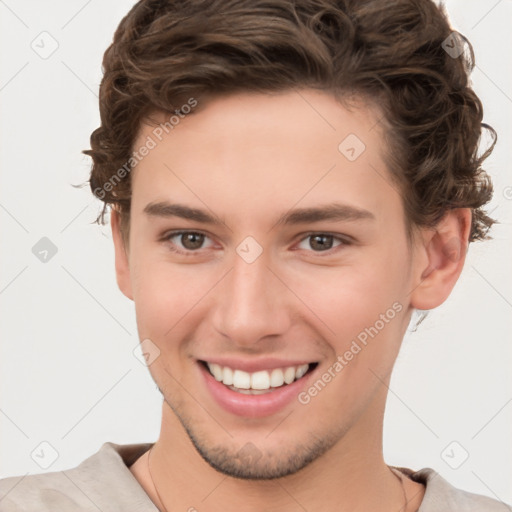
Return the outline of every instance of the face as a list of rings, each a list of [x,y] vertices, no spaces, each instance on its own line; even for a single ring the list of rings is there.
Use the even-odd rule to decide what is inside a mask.
[[[132,171],[132,203],[128,257],[125,261],[117,241],[118,282],[125,295],[134,300],[139,335],[158,355],[148,368],[164,396],[164,408],[179,421],[202,458],[219,471],[240,478],[272,478],[292,474],[350,439],[354,446],[382,421],[387,382],[411,314],[410,293],[414,285],[415,251],[407,242],[402,200],[382,159],[386,150],[378,122],[381,113],[361,103],[349,111],[328,94],[307,90],[270,95],[243,93],[202,102],[172,130],[155,137],[155,125],[142,125],[135,147],[141,147],[151,137],[157,143]],[[274,370],[311,363],[306,374],[291,383],[278,386],[280,378],[298,375]],[[266,387],[273,381],[272,391],[238,392],[228,386]],[[214,379],[202,361],[229,367]],[[230,368],[237,371],[235,381],[230,381]]]

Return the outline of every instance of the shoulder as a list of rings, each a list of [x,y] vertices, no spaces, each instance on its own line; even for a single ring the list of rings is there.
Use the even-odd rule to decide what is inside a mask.
[[[512,512],[512,507],[498,500],[482,495],[473,493],[457,488],[452,485],[437,472],[431,468],[426,468],[416,471],[411,470],[407,468],[397,468],[413,480],[425,484],[425,494],[418,512]]]
[[[60,510],[79,511],[93,510],[77,496],[77,487],[73,488],[72,477],[66,479],[66,471],[32,475],[28,474],[20,476],[11,477],[0,480],[0,512],[19,512]],[[72,474],[72,469],[67,473]]]
[[[127,445],[122,445],[108,442],[103,444],[99,451],[88,458],[76,467],[67,470],[35,474],[28,474],[0,479],[0,512],[79,512],[121,510],[125,512],[139,510],[155,511],[157,510],[131,473],[128,467],[140,455],[150,447],[150,443]]]

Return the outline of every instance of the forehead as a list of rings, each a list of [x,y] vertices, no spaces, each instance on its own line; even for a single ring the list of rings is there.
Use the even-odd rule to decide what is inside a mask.
[[[197,105],[190,114],[174,118],[171,126],[169,114],[157,113],[151,116],[152,123],[143,123],[134,146],[134,151],[150,141],[152,148],[132,172],[133,209],[141,212],[149,201],[186,199],[193,206],[203,207],[210,203],[222,208],[222,214],[230,215],[236,211],[261,216],[271,208],[290,208],[296,203],[305,206],[328,201],[339,201],[379,213],[387,204],[396,207],[399,198],[382,158],[385,150],[379,120],[383,116],[377,107],[352,98],[348,108],[326,93],[307,89],[274,94],[242,93],[202,100],[196,97]]]
[[[205,96],[193,101],[196,106],[188,109],[189,114],[171,115],[156,111],[150,115],[151,123],[146,120],[141,125],[135,146],[140,146],[148,136],[171,145],[173,139],[184,145],[184,151],[196,148],[199,143],[206,147],[215,146],[218,155],[233,149],[256,153],[280,144],[283,140],[309,142],[306,147],[296,148],[298,154],[314,147],[324,151],[328,146],[336,154],[339,150],[338,145],[349,132],[358,137],[361,141],[373,146],[380,145],[379,121],[383,116],[378,106],[360,97],[342,97],[343,104],[327,93],[310,89],[261,94],[246,92],[227,95]],[[192,101],[183,100],[184,105]],[[324,144],[319,145],[320,138]]]

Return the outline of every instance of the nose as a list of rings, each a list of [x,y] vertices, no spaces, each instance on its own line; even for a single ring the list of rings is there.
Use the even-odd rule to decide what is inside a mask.
[[[283,283],[270,268],[270,262],[264,251],[254,262],[248,263],[235,252],[233,260],[233,267],[218,288],[213,318],[214,326],[220,334],[230,339],[234,345],[247,348],[257,348],[261,351],[262,339],[265,343],[286,332],[290,328],[289,292]]]

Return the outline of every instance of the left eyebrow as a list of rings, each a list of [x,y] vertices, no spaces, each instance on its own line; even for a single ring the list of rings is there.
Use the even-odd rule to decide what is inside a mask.
[[[349,205],[337,203],[332,203],[321,207],[313,207],[309,208],[295,209],[283,215],[277,220],[276,225],[293,225],[303,223],[311,223],[328,220],[341,221],[376,220],[375,215],[370,211]]]

